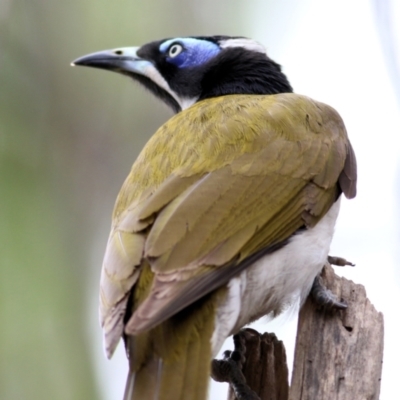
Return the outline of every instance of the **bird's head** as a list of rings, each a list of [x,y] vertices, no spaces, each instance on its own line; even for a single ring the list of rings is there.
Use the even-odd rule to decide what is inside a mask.
[[[127,47],[98,52],[81,57],[74,61],[72,65],[88,66],[118,72],[131,77],[142,84],[159,98],[169,105],[177,113],[200,100],[228,94],[273,94],[293,91],[280,66],[268,57],[262,45],[250,39],[242,37],[212,36],[209,37],[191,37],[167,39],[152,42],[139,47]]]

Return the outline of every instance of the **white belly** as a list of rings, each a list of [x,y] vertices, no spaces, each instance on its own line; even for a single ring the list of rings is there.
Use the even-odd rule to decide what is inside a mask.
[[[310,290],[314,279],[321,270],[327,258],[334,231],[335,224],[340,206],[340,198],[315,227],[300,232],[292,237],[287,245],[276,251],[261,258],[235,278],[230,281],[226,298],[218,307],[215,330],[212,339],[213,350],[214,356],[218,352],[224,341],[230,335],[236,332],[245,325],[267,314],[277,315],[287,306],[298,300],[304,301]]]

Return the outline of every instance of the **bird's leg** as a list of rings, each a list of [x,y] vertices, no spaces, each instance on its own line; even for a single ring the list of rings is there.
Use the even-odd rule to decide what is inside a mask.
[[[228,382],[235,394],[237,400],[260,400],[260,399],[255,392],[251,390],[247,383],[242,371],[242,367],[245,361],[245,341],[244,339],[245,331],[242,330],[237,334],[233,336],[234,346],[235,347],[234,351],[225,351],[223,359],[221,360],[214,359],[212,362],[211,371],[211,377],[218,382]]]
[[[347,308],[347,304],[343,301],[339,301],[335,295],[331,291],[326,288],[322,282],[321,276],[319,273],[314,280],[311,291],[311,295],[313,299],[318,305],[331,310],[337,309],[342,310]],[[352,263],[343,258],[339,257],[332,256],[328,256],[327,260],[329,264],[339,266],[353,266],[356,265]]]

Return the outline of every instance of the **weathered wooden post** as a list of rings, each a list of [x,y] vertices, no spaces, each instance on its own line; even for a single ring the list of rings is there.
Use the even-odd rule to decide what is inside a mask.
[[[284,346],[274,335],[266,334],[261,335],[251,329],[245,337],[246,359],[242,371],[250,388],[263,400],[379,400],[383,353],[383,315],[375,309],[366,296],[364,287],[336,275],[331,267],[325,267],[322,276],[324,284],[340,299],[344,299],[349,306],[346,310],[331,312],[319,310],[309,297],[300,311],[291,386],[288,390],[286,358]],[[228,400],[235,400],[234,394],[230,391]]]
[[[242,368],[247,383],[250,387],[262,400],[266,399],[271,400],[288,400],[289,391],[288,380],[288,371],[285,348],[283,342],[278,340],[274,334],[267,333],[261,334],[252,329],[247,329],[245,337],[246,355],[246,359]],[[236,398],[231,388],[228,397],[229,400],[235,400]]]

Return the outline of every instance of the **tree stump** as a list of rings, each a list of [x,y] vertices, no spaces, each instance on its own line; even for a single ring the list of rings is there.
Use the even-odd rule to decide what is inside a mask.
[[[288,371],[286,359],[286,352],[283,342],[278,340],[274,333],[267,333],[261,334],[250,328],[246,329],[245,342],[246,350],[245,355],[246,359],[242,368],[243,373],[250,388],[263,400],[288,400],[289,389],[288,384]],[[228,399],[232,400],[236,399],[232,389],[229,389]]]
[[[295,400],[365,400],[379,400],[381,374],[382,370],[384,329],[382,313],[377,312],[366,296],[365,288],[346,279],[341,278],[334,274],[333,268],[329,266],[324,268],[322,277],[325,285],[339,298],[347,302],[348,307],[345,311],[328,312],[317,309],[309,297],[300,311],[296,344],[294,365],[289,400]]]

